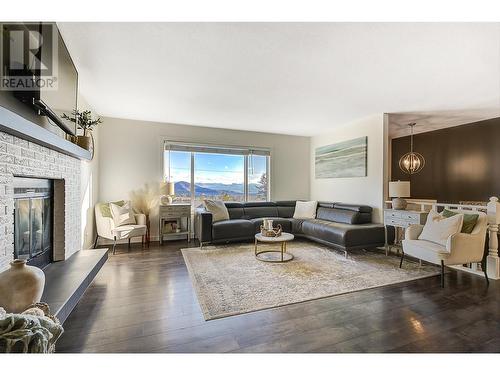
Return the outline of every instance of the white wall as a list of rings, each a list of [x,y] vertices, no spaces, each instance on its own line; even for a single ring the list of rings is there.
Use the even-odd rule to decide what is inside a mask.
[[[311,199],[315,200],[334,201],[349,203],[365,204],[374,207],[373,221],[378,222],[382,221],[384,171],[384,114],[376,114],[344,125],[327,134],[311,137],[311,164],[310,171],[311,175],[310,182]],[[318,147],[344,141],[363,136],[368,136],[368,154],[367,177],[315,179],[314,151]]]
[[[81,215],[81,234],[82,248],[85,249],[91,248],[96,234],[95,224],[94,205],[98,202],[99,182],[99,124],[93,131],[95,147],[94,158],[92,161],[81,161],[80,167],[81,173],[80,195]],[[93,117],[97,116],[84,97],[79,94],[78,101],[78,107],[79,111],[90,110],[93,112]]]
[[[271,149],[271,200],[309,199],[310,138],[212,128],[110,118],[103,118],[104,123],[100,126],[99,135],[99,201],[108,201],[129,198],[129,192],[142,187],[146,183],[158,183],[162,178],[162,147],[164,139],[225,145],[266,147]],[[157,214],[153,213],[151,219],[152,237],[157,237]]]

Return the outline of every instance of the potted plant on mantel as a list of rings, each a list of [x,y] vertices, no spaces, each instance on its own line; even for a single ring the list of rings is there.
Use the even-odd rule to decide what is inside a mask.
[[[94,127],[102,122],[100,117],[94,120],[92,118],[92,114],[90,110],[87,110],[80,112],[77,110],[72,111],[73,117],[70,117],[63,112],[62,118],[70,121],[76,123],[77,127],[83,130],[83,135],[78,135],[76,143],[81,147],[87,150],[91,151],[93,146],[92,135],[92,131]]]

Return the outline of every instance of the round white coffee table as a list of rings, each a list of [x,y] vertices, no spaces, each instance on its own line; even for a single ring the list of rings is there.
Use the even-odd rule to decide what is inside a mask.
[[[287,253],[286,248],[286,244],[294,239],[294,235],[289,233],[283,232],[280,236],[276,237],[268,237],[264,236],[260,233],[255,235],[255,256],[258,260],[266,262],[275,263],[282,263],[290,261],[294,258],[293,254]],[[258,250],[258,242],[269,244],[280,244],[281,246],[280,250]],[[266,254],[266,256],[261,256],[261,254]]]

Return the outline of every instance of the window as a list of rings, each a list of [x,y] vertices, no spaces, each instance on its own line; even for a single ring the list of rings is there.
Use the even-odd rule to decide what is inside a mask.
[[[256,155],[252,154],[248,156],[248,201],[264,201],[268,200],[269,193],[268,192],[268,166],[269,156]]]
[[[175,196],[177,202],[190,203],[191,201],[191,191],[190,187],[191,177],[191,153],[182,151],[171,151],[167,157],[170,156],[170,177],[167,181],[175,181]]]
[[[244,162],[245,157],[242,155],[232,155],[216,153],[209,153],[195,152],[194,157],[194,205],[197,206],[206,198],[213,199],[218,199],[228,201],[245,201],[244,176]]]
[[[166,141],[164,149],[164,178],[169,181],[173,181],[175,186],[175,202],[189,202],[195,206],[199,206],[205,198],[239,202],[250,201],[264,201],[270,199],[269,178],[270,152],[267,150],[184,144]]]

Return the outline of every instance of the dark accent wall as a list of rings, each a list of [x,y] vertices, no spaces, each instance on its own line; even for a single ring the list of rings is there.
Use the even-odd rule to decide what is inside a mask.
[[[417,174],[410,176],[401,171],[398,164],[400,157],[410,150],[410,137],[397,138],[392,140],[391,151],[391,180],[411,180],[411,198],[435,199],[439,202],[450,203],[457,203],[461,201],[488,201],[491,196],[500,196],[500,118],[488,120],[415,135],[414,140],[414,151],[418,152],[424,156],[426,164],[423,170]]]

